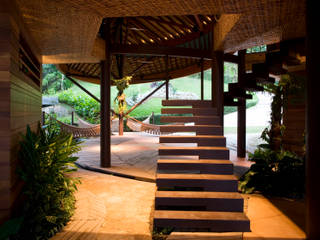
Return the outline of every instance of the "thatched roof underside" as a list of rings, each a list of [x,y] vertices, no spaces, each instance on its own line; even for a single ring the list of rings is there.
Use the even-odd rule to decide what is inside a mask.
[[[241,1],[225,0],[190,0],[186,1],[174,0],[127,0],[123,1],[89,0],[66,0],[62,1],[42,0],[16,0],[21,11],[23,19],[40,49],[43,57],[43,63],[63,64],[60,69],[76,74],[86,76],[93,81],[99,77],[99,68],[97,64],[104,58],[103,40],[101,36],[100,26],[104,18],[111,18],[114,33],[119,36],[119,18],[122,22],[121,35],[125,44],[132,45],[182,46],[186,47],[206,49],[212,45],[210,35],[211,25],[214,25],[214,33],[219,39],[217,48],[227,53],[263,44],[270,44],[281,41],[305,36],[305,0],[245,0]],[[164,58],[156,57],[151,58],[132,56],[128,56],[124,63],[124,74],[135,72],[135,77],[137,81],[156,78],[164,74]],[[199,71],[199,60],[193,59],[169,58],[170,77],[180,76]],[[113,75],[118,77],[118,73],[113,62]],[[139,70],[135,69],[144,64]]]

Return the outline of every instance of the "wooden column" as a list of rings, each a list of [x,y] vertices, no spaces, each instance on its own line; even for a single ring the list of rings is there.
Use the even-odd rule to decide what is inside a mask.
[[[238,110],[237,115],[238,115],[237,124],[237,156],[243,158],[246,156],[246,99],[242,98],[239,98],[238,100],[240,104],[237,110]],[[240,61],[238,65],[238,81],[241,87],[244,83],[243,80],[243,76],[245,73],[245,56],[246,50],[242,50],[238,52],[238,55],[240,59]]]
[[[204,100],[204,64],[203,57],[200,61],[201,67],[201,100]]]
[[[168,71],[169,58],[167,54],[165,57],[165,63],[166,79],[166,100],[169,100],[169,69]]]
[[[223,104],[224,80],[224,69],[223,52],[219,51],[215,51],[213,52],[212,63],[212,74],[211,72],[212,80],[211,85],[212,101],[213,107],[217,108],[218,115],[220,116],[220,124],[223,128],[224,107]]]
[[[307,13],[306,17],[307,29],[306,47],[307,53],[307,87],[306,94],[307,98],[306,107],[306,203],[307,207],[306,212],[306,225],[307,239],[312,240],[320,239],[320,193],[319,189],[320,181],[319,175],[320,169],[319,151],[320,147],[319,135],[320,131],[320,120],[319,109],[320,101],[319,94],[320,90],[319,77],[320,52],[319,47],[320,37],[319,37],[317,24],[319,19],[318,14],[317,1],[307,0],[306,3]]]
[[[109,50],[110,48],[110,29],[109,22],[107,19],[104,23],[105,27],[105,39],[106,45],[105,60],[101,62],[101,76],[100,91],[101,99],[101,110],[100,114],[101,120],[100,148],[101,148],[100,153],[100,163],[101,167],[111,167],[111,140],[110,117],[110,96],[111,74],[111,55]]]

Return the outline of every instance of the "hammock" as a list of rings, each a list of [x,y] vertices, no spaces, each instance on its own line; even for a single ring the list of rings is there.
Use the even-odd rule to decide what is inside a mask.
[[[96,125],[85,122],[85,121],[78,118],[79,123],[79,127],[77,126],[70,125],[62,122],[58,120],[56,120],[60,126],[61,131],[72,134],[74,138],[91,137],[100,135],[100,124],[96,124]],[[79,122],[83,121],[82,122],[82,123]]]
[[[156,125],[152,124],[149,123],[150,117],[150,116],[142,122],[138,120],[131,117],[127,117],[127,121],[126,123],[129,128],[133,131],[138,132],[145,132],[150,134],[159,135],[161,134],[160,129],[160,125]]]

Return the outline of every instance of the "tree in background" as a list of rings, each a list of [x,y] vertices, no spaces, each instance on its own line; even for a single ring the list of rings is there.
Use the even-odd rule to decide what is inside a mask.
[[[43,64],[43,74],[42,89],[42,93],[45,94],[54,94],[58,91],[69,89],[72,85],[72,82],[68,79],[58,70],[57,69],[55,65],[49,64]]]

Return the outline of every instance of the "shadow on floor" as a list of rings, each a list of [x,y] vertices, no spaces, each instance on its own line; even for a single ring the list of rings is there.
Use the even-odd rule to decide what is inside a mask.
[[[304,231],[306,231],[306,221],[305,223],[306,215],[306,209],[305,200],[284,199],[284,198],[274,198],[267,197],[267,199],[285,215],[290,219],[300,228]]]

